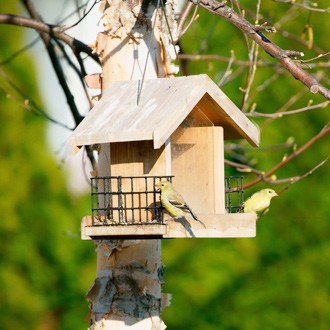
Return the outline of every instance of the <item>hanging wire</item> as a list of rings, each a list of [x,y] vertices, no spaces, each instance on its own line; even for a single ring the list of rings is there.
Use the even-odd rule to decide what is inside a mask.
[[[141,83],[139,86],[138,92],[137,105],[139,105],[140,97],[141,99],[142,90],[146,72],[148,62],[150,53],[150,50],[152,42],[152,32],[150,35],[148,46],[148,50],[146,58],[143,72],[142,77]],[[158,14],[159,4],[160,4],[160,0],[158,0],[157,3],[157,8],[156,6],[154,21],[152,27],[152,31],[153,31],[156,25],[157,18]]]

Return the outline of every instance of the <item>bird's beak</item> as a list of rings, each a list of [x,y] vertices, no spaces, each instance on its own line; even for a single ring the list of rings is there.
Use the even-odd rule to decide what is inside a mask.
[[[160,183],[156,183],[155,186],[156,190],[160,190]]]

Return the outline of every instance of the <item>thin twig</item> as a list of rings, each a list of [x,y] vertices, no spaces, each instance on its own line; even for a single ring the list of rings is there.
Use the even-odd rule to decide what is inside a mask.
[[[102,0],[94,0],[94,2],[88,10],[84,10],[83,16],[76,21],[76,22],[69,26],[65,27],[64,31],[66,31],[76,26],[82,21],[86,18],[87,15],[91,12],[95,5],[101,1]],[[64,21],[69,17],[77,12],[77,10],[79,10],[85,7],[87,7],[87,5],[89,1],[86,2],[86,3],[77,8],[74,12],[63,19],[62,21]]]
[[[303,8],[307,10],[312,11],[324,13],[330,13],[330,8],[325,8],[325,9],[313,7],[306,5],[304,0],[304,4],[297,3],[296,1],[290,0],[274,0],[272,1],[277,2],[287,4],[289,5],[298,7]]]
[[[286,103],[281,106],[275,113],[284,112],[288,111],[288,109],[301,99],[306,93],[304,89],[302,88],[299,90],[286,101]],[[262,128],[268,125],[276,119],[277,118],[269,118],[265,120],[260,126]]]
[[[323,102],[318,104],[312,105],[297,109],[283,112],[270,113],[262,113],[254,111],[246,114],[247,116],[256,117],[276,118],[280,118],[284,116],[291,115],[316,109],[323,108],[327,107],[329,105],[330,101],[325,101]]]
[[[279,191],[277,191],[278,196],[279,195],[281,194],[289,188],[290,186],[291,185],[305,178],[310,175],[322,166],[330,159],[330,155],[327,157],[322,161],[310,170],[303,175],[290,178],[292,180],[289,180],[290,183],[291,184],[286,186]]]
[[[21,88],[15,84],[9,76],[0,68],[0,72],[1,74],[5,79],[5,80],[9,85],[22,99],[19,99],[7,91],[6,88],[0,85],[0,88],[8,98],[12,99],[18,102],[22,107],[35,114],[41,116],[45,119],[55,124],[71,131],[74,129],[56,120],[51,117],[36,104],[36,102],[26,96]]]
[[[227,62],[227,63],[232,61],[231,57],[222,56],[217,54],[178,54],[178,58],[183,60],[198,61],[212,60],[216,61]],[[258,67],[263,67],[284,68],[280,64],[272,62],[269,62],[259,59],[256,63]],[[324,68],[330,67],[330,63],[328,62],[322,62],[320,63],[314,63],[307,65],[309,66],[305,69]],[[235,59],[232,63],[241,66],[248,67],[251,63],[247,60],[241,60]],[[302,60],[294,60],[298,63],[304,63],[304,61]]]
[[[292,184],[297,182],[305,178],[310,175],[322,166],[330,159],[330,155],[323,160],[303,175],[290,177],[289,178],[275,179],[271,176],[272,177],[265,177],[265,173],[262,171],[256,169],[248,165],[242,164],[235,162],[227,160],[225,160],[225,164],[226,164],[235,168],[238,172],[249,173],[253,173],[257,175],[262,179],[261,181],[271,184],[279,184],[288,183]],[[287,185],[282,191],[288,189]],[[251,186],[245,185],[244,188],[247,188]]]
[[[245,189],[246,188],[250,187],[262,181],[266,178],[271,176],[272,175],[281,168],[299,155],[309,149],[314,144],[323,137],[330,132],[330,123],[328,123],[318,134],[311,138],[311,139],[298,149],[294,150],[290,155],[286,157],[280,162],[273,167],[273,168],[259,176],[257,179],[253,180],[245,185]]]
[[[37,37],[31,42],[26,45],[13,53],[11,53],[11,55],[2,61],[0,62],[0,66],[3,66],[9,63],[15,59],[17,57],[31,48],[40,41],[39,37]]]
[[[323,57],[329,56],[330,54],[330,52],[328,52],[326,53],[317,55],[317,56],[307,60],[299,60],[300,63],[307,63],[313,61],[314,61]]]
[[[223,85],[229,75],[230,76],[232,73],[232,66],[235,59],[235,55],[234,50],[231,50],[231,55],[230,59],[232,59],[229,61],[225,71],[221,79],[217,84],[220,88]]]
[[[185,7],[180,16],[178,23],[178,35],[180,39],[187,31],[190,28],[191,24],[195,21],[197,16],[198,6],[195,6],[193,14],[190,20],[186,26],[184,27],[183,27],[185,22],[187,19],[190,12],[194,5],[193,4],[188,2]]]

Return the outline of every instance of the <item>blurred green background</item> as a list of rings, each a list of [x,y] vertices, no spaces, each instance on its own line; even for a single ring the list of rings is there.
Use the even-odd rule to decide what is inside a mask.
[[[163,317],[169,329],[244,330],[328,329],[330,325],[330,274],[329,167],[328,162],[311,175],[289,187],[281,196],[273,201],[270,211],[258,224],[256,239],[179,239],[163,241],[163,259],[165,266],[164,292],[174,293],[171,307],[164,310]],[[11,95],[4,73],[23,90],[28,97],[41,103],[37,88],[33,60],[26,51],[9,61],[5,61],[24,44],[22,28],[0,25],[0,68],[1,72],[0,83],[0,210],[2,217],[0,224],[0,329],[84,329],[88,327],[86,292],[94,278],[96,265],[94,247],[91,242],[80,240],[79,232],[80,218],[90,212],[90,196],[71,196],[66,187],[67,174],[60,169],[46,142],[47,123],[43,118],[28,111]],[[227,158],[235,161],[244,160],[260,170],[268,170],[282,159],[284,155],[292,152],[291,136],[299,147],[321,130],[329,118],[329,107],[291,116],[285,116],[276,120],[251,118],[261,126],[261,149],[253,149],[243,142],[234,146],[228,142]],[[330,26],[329,14],[296,9],[288,13],[289,6],[266,0],[262,5],[262,20],[274,24],[279,21],[278,33],[268,36],[282,48],[303,51],[308,59],[321,50],[329,50],[328,33]],[[296,109],[305,106],[312,99],[314,103],[325,101],[322,97],[310,94],[306,87],[282,70],[276,74],[273,67],[263,66],[257,70],[246,108],[247,112],[255,103],[256,111],[270,113],[279,109],[292,100],[289,109]],[[230,58],[233,49],[236,59],[247,61],[246,42],[242,34],[225,21],[199,8],[199,17],[181,41],[182,50],[188,54],[215,54]],[[304,174],[329,155],[329,137],[325,136],[306,152],[281,169],[277,174],[278,178]],[[229,63],[203,60],[186,63],[190,74],[206,73],[219,83]],[[246,82],[246,69],[234,63],[230,70],[238,76],[220,87],[239,106],[242,101],[242,91]],[[314,28],[313,48],[308,49],[307,45],[282,35],[285,30],[302,37],[307,25]],[[317,67],[309,69],[329,88],[328,67]],[[0,5],[0,12],[16,12],[16,2]],[[276,66],[276,61],[259,49],[259,59]],[[255,11],[255,3],[240,1],[247,13]],[[246,196],[268,185],[261,183],[246,191]],[[319,7],[326,8],[326,1],[318,1]],[[251,174],[246,174],[245,183],[254,178]],[[278,191],[287,185],[272,186]],[[227,168],[227,174],[235,174],[232,168]]]

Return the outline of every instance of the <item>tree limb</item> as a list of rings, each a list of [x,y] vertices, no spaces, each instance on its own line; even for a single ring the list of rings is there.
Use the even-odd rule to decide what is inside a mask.
[[[311,75],[298,66],[296,62],[291,59],[292,55],[298,55],[297,51],[293,53],[289,50],[284,50],[275,44],[264,35],[260,30],[269,30],[269,27],[254,25],[249,22],[243,17],[237,13],[232,8],[225,5],[226,1],[222,2],[214,0],[188,0],[191,2],[204,8],[214,14],[222,17],[241,30],[244,34],[248,36],[263,48],[268,54],[277,59],[286,70],[290,72],[293,76],[304,84],[309,88],[310,92],[314,94],[318,93],[322,95],[327,99],[330,100],[330,90],[318,83],[318,81]]]
[[[25,27],[37,30],[35,31],[46,33],[53,36],[55,38],[64,42],[71,48],[74,53],[84,52],[98,63],[101,64],[98,56],[95,52],[94,54],[92,49],[84,43],[70,36],[64,32],[62,27],[52,25],[41,22],[37,20],[21,16],[9,14],[0,14],[0,24],[6,24]]]

